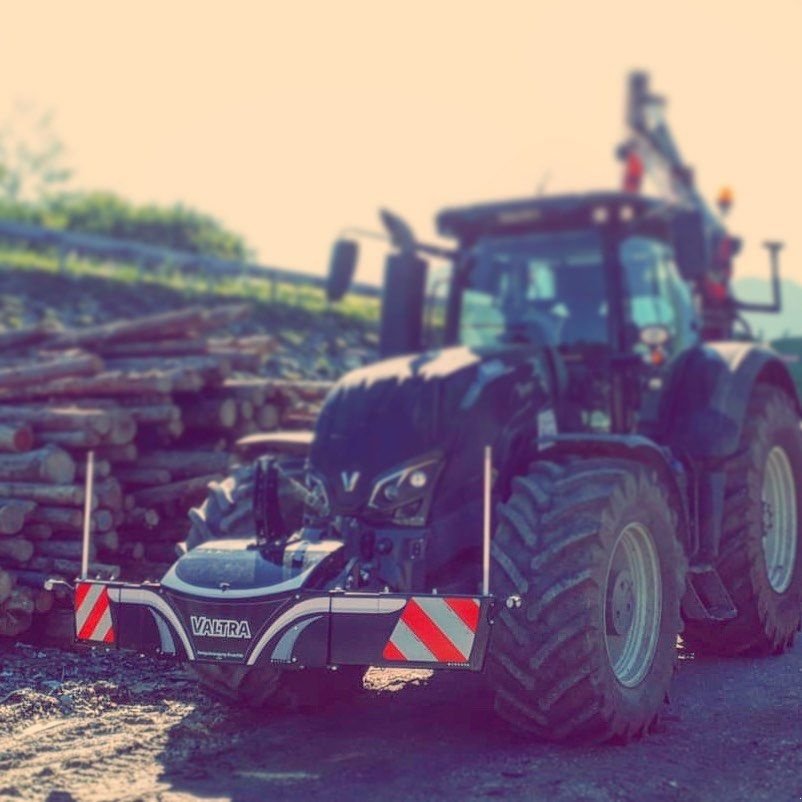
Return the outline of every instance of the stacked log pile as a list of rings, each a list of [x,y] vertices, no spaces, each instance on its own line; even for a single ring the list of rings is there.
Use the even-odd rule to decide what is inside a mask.
[[[269,336],[214,337],[210,334],[247,315],[247,306],[233,305],[210,310],[194,308],[56,333],[38,328],[0,334],[0,635],[15,636],[27,630],[39,615],[56,622],[58,609],[66,610],[68,594],[43,590],[47,577],[74,579],[80,570],[87,451],[94,451],[94,492],[91,501],[93,541],[89,573],[97,578],[159,579],[176,555],[176,544],[187,536],[187,510],[204,499],[209,483],[223,478],[229,470],[235,441],[243,435],[283,427],[308,426],[328,384],[311,382],[285,383],[256,375],[276,346]]]

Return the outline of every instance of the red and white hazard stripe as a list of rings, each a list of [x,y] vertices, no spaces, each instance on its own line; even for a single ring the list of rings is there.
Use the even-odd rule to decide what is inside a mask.
[[[479,619],[480,604],[479,599],[429,596],[409,598],[383,652],[383,658],[389,661],[455,663],[468,663],[476,635]]]
[[[78,639],[108,643],[115,643],[115,635],[111,613],[108,591],[106,586],[90,582],[84,582],[77,585],[75,593],[75,610],[76,632]]]

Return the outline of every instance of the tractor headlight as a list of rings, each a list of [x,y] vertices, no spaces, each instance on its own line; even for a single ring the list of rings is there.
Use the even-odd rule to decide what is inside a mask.
[[[433,489],[444,463],[440,457],[432,457],[413,461],[381,477],[375,482],[368,505],[369,509],[397,523],[414,526],[422,526],[425,522],[431,501]]]

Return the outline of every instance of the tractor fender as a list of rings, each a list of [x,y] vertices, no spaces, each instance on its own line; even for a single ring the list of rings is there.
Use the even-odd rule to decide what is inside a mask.
[[[596,457],[617,458],[628,460],[654,470],[663,483],[673,502],[678,515],[678,536],[688,552],[691,548],[686,470],[680,461],[675,459],[667,448],[662,447],[649,438],[634,434],[621,435],[611,434],[556,434],[534,440],[532,453],[535,459],[551,460],[569,456],[575,456],[585,459]]]
[[[725,459],[737,450],[752,389],[759,382],[772,384],[786,392],[800,411],[799,397],[791,374],[779,355],[768,346],[743,342],[720,342],[693,348],[680,358],[672,371],[659,404],[656,438],[675,453],[693,460],[710,461]]]

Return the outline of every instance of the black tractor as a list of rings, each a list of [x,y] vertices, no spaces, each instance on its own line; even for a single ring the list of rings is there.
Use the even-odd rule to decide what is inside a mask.
[[[187,552],[156,587],[104,583],[120,645],[147,645],[190,662],[205,687],[228,698],[259,705],[294,684],[307,694],[359,685],[366,665],[484,671],[499,715],[518,727],[547,739],[627,740],[647,732],[662,709],[677,662],[677,635],[691,651],[721,654],[777,654],[790,646],[802,620],[802,553],[798,515],[802,457],[799,399],[789,371],[774,350],[751,340],[741,305],[730,294],[729,271],[739,245],[697,194],[643,74],[631,78],[629,120],[633,138],[619,151],[626,165],[625,190],[475,205],[440,212],[437,229],[457,244],[451,249],[419,243],[402,219],[383,213],[390,249],[383,285],[379,363],[346,374],[329,392],[313,432],[265,436],[262,456],[213,489],[203,506],[193,512]],[[357,243],[344,239],[335,244],[328,285],[332,300],[344,295],[356,267]],[[427,293],[428,256],[446,263],[447,293]],[[669,199],[640,195],[640,179],[659,168]],[[778,309],[777,245],[771,245],[775,298],[765,309]]]

